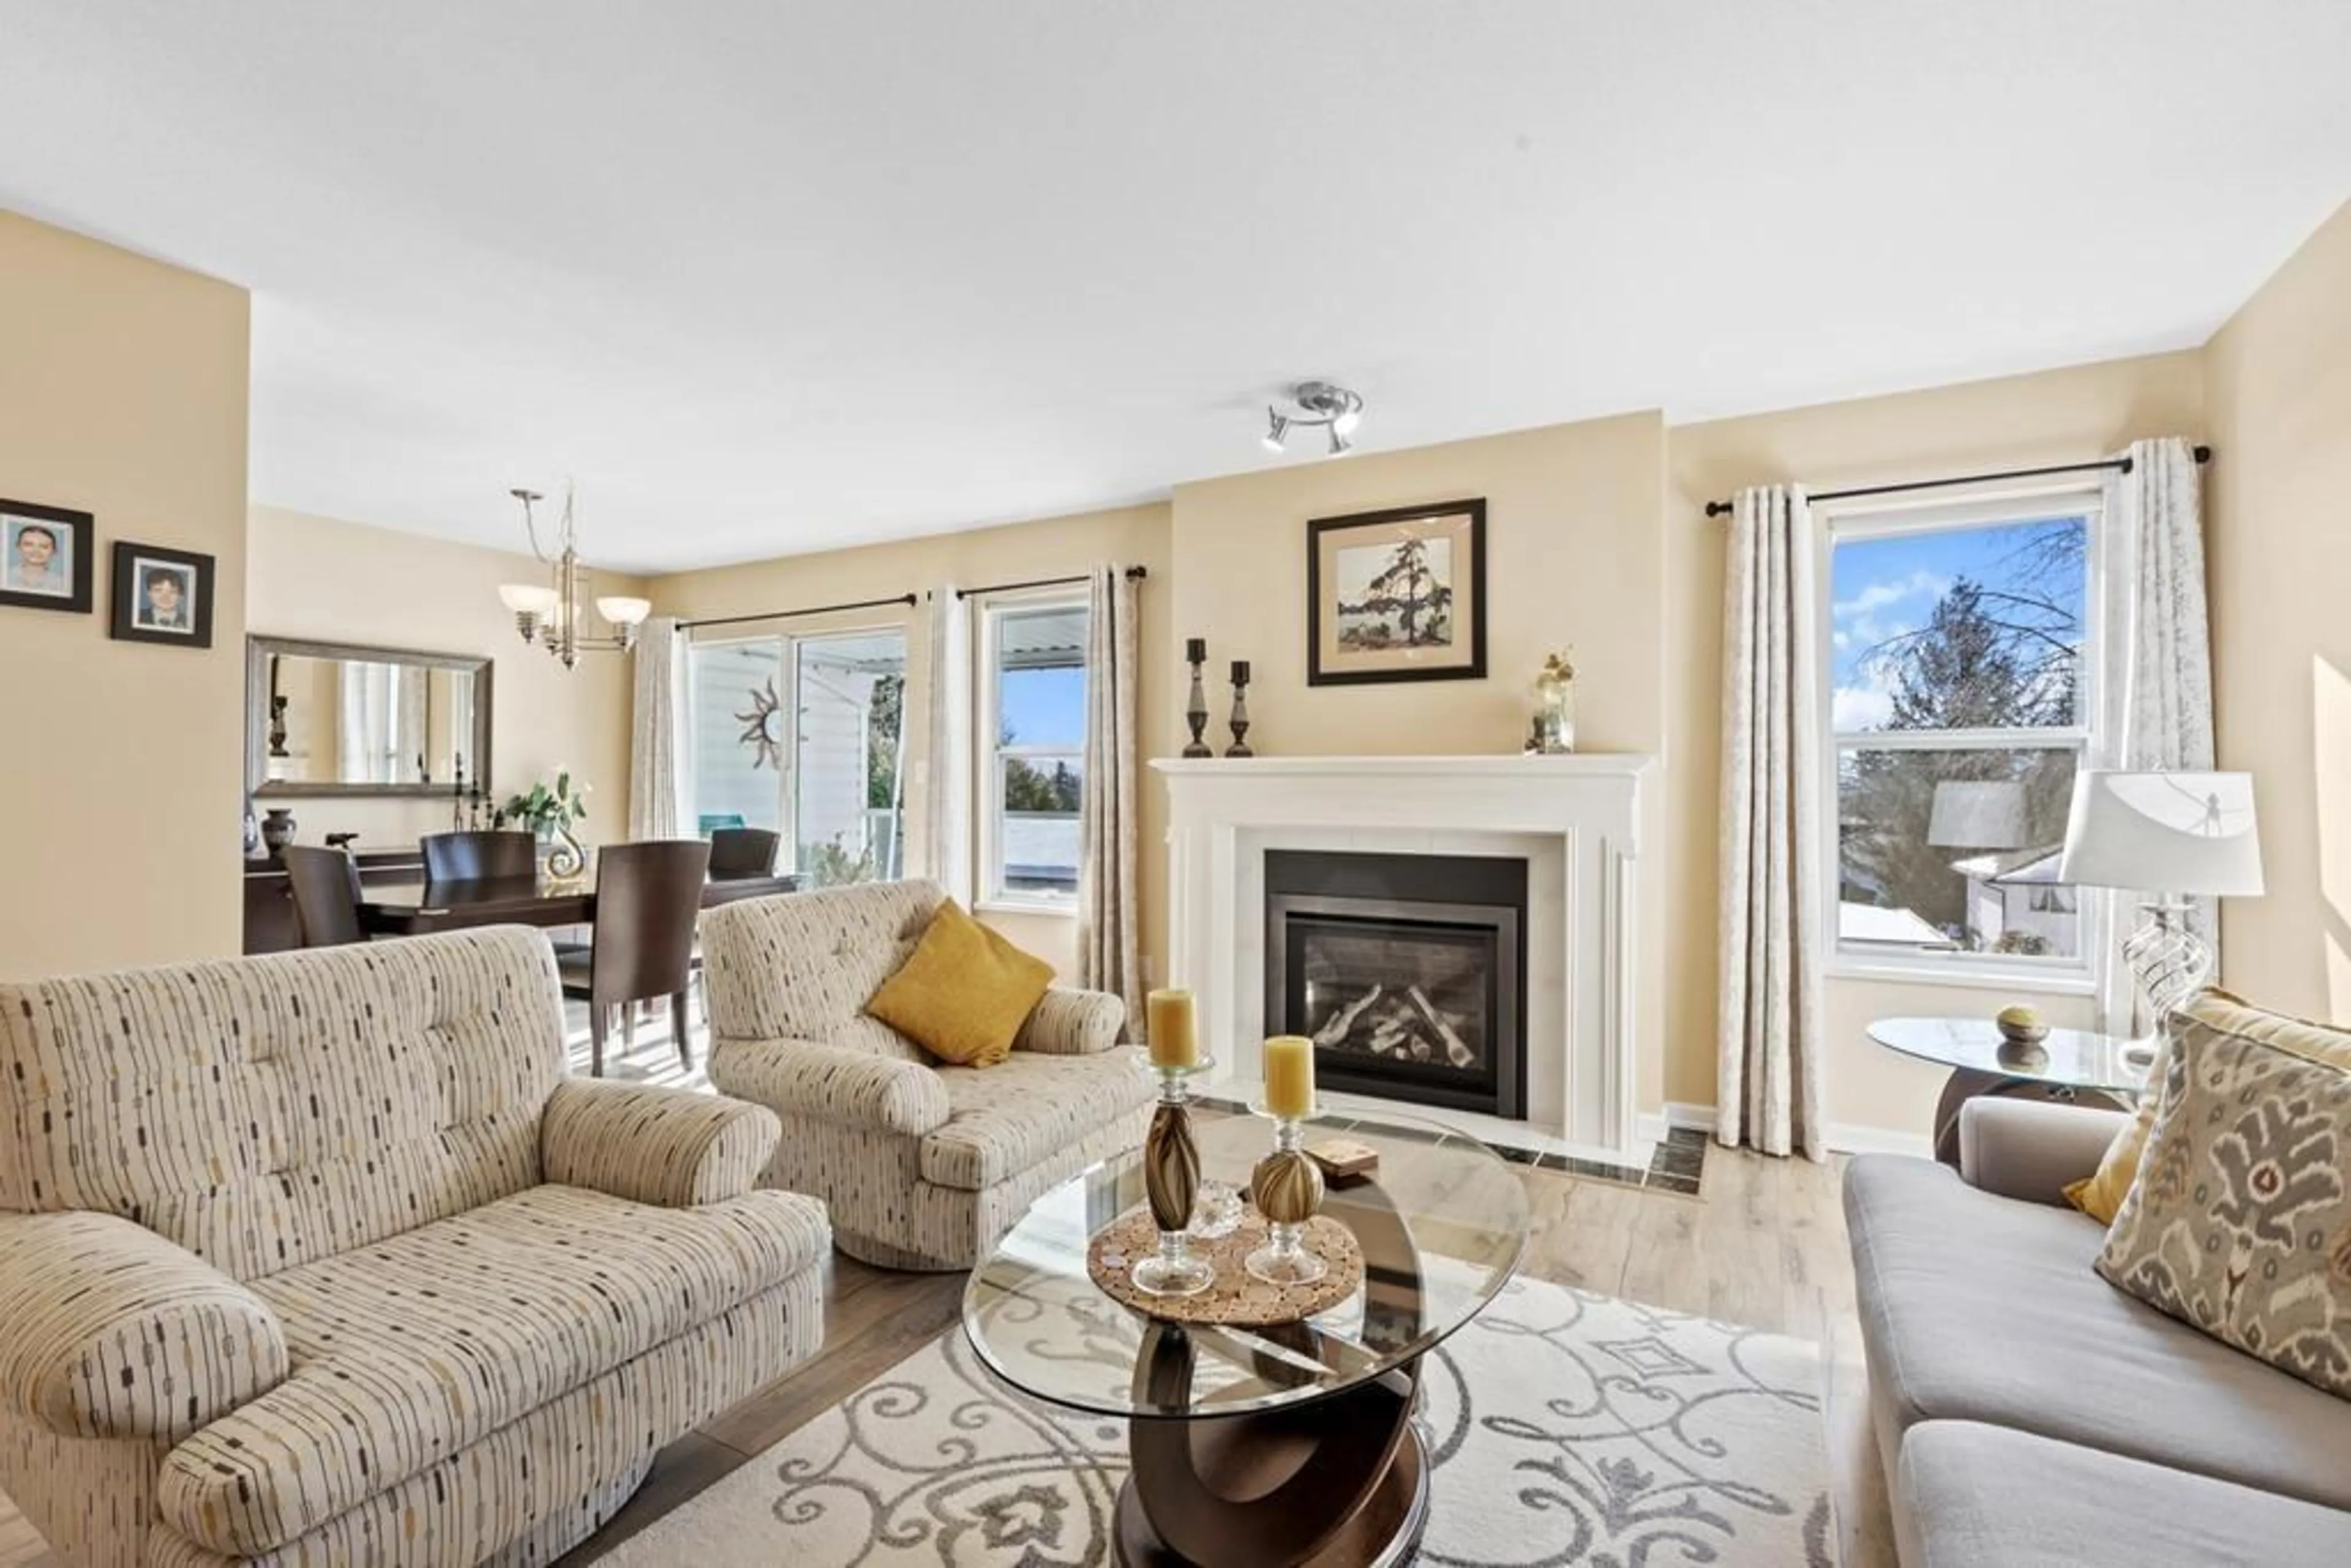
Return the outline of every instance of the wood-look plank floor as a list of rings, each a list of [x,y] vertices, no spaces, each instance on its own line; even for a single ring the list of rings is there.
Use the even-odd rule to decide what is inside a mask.
[[[1672,1309],[1741,1322],[1819,1342],[1830,1365],[1830,1450],[1847,1568],[1873,1568],[1894,1562],[1875,1450],[1867,1434],[1853,1285],[1838,1191],[1841,1161],[1822,1166],[1716,1148],[1709,1151],[1701,1195],[1692,1197],[1539,1170],[1523,1171],[1533,1226],[1522,1269],[1534,1277]],[[606,1529],[563,1561],[587,1563],[823,1412],[956,1322],[964,1276],[885,1272],[836,1254],[828,1269],[826,1345],[810,1362],[664,1451],[644,1486]],[[611,1069],[612,1076],[705,1088],[699,1064],[685,1071],[656,1027]],[[0,1497],[0,1568],[58,1568],[59,1563],[5,1497]]]

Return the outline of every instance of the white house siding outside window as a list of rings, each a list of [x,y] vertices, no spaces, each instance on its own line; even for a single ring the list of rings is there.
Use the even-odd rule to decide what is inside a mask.
[[[695,643],[688,655],[691,826],[702,835],[727,827],[760,827],[781,834],[778,867],[819,886],[899,876],[904,783],[901,742],[907,641],[902,629],[776,636]]]

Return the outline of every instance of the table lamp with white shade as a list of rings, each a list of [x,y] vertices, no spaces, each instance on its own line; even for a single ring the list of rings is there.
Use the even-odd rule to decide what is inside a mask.
[[[2063,883],[2123,889],[2152,895],[2121,952],[2158,1021],[2203,988],[2211,977],[2214,956],[2210,944],[2188,927],[2187,901],[2189,896],[2253,896],[2264,892],[2252,778],[2243,772],[2091,770],[2077,775],[2057,881]]]

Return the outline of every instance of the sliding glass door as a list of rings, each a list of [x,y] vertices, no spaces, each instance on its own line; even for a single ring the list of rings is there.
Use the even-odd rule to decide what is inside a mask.
[[[782,835],[779,868],[798,872],[811,887],[900,876],[904,779],[900,757],[906,639],[900,630],[697,643],[689,657],[690,788],[695,828],[702,833],[736,826],[769,829]]]

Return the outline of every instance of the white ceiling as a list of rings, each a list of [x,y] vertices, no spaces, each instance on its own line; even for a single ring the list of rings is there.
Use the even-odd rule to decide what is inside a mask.
[[[252,493],[260,501],[511,547],[520,538],[507,487],[579,478],[583,549],[602,565],[667,570],[1146,499],[1179,480],[1320,457],[1311,437],[1278,459],[1257,448],[1263,400],[1301,376],[1329,375],[1366,394],[1365,451],[1656,405],[1680,420],[2199,343],[2351,190],[2351,5],[2342,0],[913,0],[323,4],[317,0],[0,0],[0,204],[250,287],[256,292]]]

